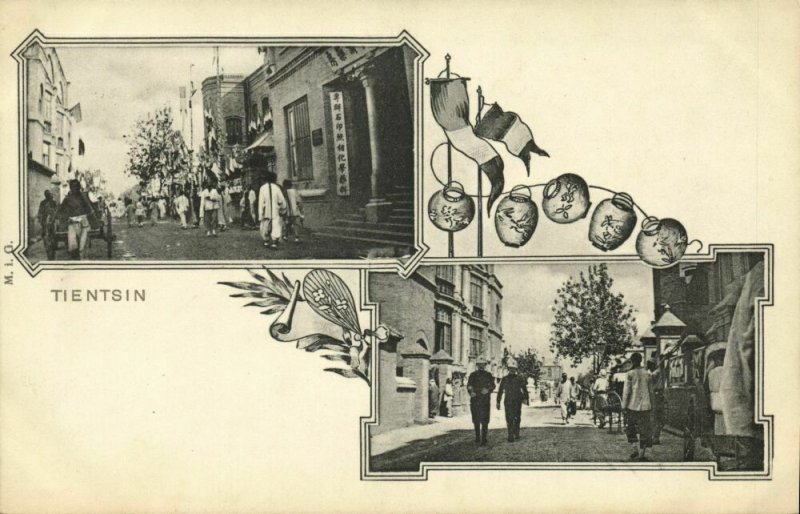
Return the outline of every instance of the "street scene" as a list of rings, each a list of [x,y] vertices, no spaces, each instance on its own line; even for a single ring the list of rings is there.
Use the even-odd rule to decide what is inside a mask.
[[[683,263],[661,270],[636,263],[491,265],[422,266],[407,281],[388,273],[369,273],[369,298],[380,305],[380,323],[399,337],[380,347],[377,387],[378,422],[370,427],[370,467],[374,472],[417,471],[424,462],[715,462],[720,471],[761,470],[764,465],[764,429],[755,412],[755,369],[751,357],[757,343],[753,329],[756,300],[765,297],[764,253],[718,252],[714,262]]]
[[[28,257],[33,263],[46,260],[115,260],[119,259],[182,260],[324,259],[403,258],[413,253],[414,129],[414,61],[419,54],[408,44],[393,46],[269,46],[61,47],[34,41],[24,51],[27,86],[25,101]]]

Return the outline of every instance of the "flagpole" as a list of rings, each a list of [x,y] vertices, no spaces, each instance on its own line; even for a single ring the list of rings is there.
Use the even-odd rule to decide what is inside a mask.
[[[222,109],[221,105],[222,93],[221,77],[220,72],[220,63],[219,48],[217,45],[215,48],[216,66],[216,80],[217,86],[216,109],[216,114],[215,125],[221,126],[219,124],[222,117]],[[212,166],[212,174],[214,173]],[[215,162],[219,163],[215,159]],[[226,138],[227,140],[227,133]]]
[[[448,138],[447,145],[447,184],[450,185],[452,181],[452,146]],[[454,258],[454,233],[448,230],[448,258]],[[449,53],[445,55],[446,65],[445,71],[447,80],[450,78],[450,63],[451,57]]]
[[[477,168],[477,218],[478,222],[477,253],[478,258],[483,256],[483,229],[482,206],[483,202],[482,193],[482,173],[479,165]],[[482,94],[482,89],[479,85],[477,89],[478,99],[478,105],[476,117],[476,126],[480,123],[481,117],[481,113],[483,106],[484,98]]]

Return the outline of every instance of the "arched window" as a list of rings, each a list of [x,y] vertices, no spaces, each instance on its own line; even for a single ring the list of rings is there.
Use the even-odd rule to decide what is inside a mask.
[[[242,119],[239,117],[231,117],[225,119],[226,125],[226,144],[230,145],[241,144],[243,140],[242,135]]]

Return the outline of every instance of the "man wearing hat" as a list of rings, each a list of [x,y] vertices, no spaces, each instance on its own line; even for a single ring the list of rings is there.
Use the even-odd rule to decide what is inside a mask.
[[[490,396],[494,389],[495,383],[493,376],[485,368],[488,362],[486,358],[482,356],[477,359],[476,364],[478,369],[470,374],[468,378],[467,389],[471,399],[470,404],[473,423],[476,437],[475,442],[485,446],[487,442],[488,425],[490,418]]]
[[[501,381],[498,391],[496,406],[499,411],[501,402],[505,396],[504,407],[508,433],[508,442],[512,442],[520,438],[521,407],[522,403],[529,404],[529,398],[525,379],[521,376],[517,374],[517,363],[513,358],[509,358],[506,365],[508,373]]]

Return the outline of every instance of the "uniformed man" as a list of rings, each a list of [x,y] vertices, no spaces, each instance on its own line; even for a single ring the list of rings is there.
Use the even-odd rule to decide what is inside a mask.
[[[494,389],[495,383],[493,376],[485,368],[487,363],[487,359],[483,357],[479,357],[476,362],[478,369],[470,374],[468,378],[467,389],[471,399],[470,404],[472,417],[475,433],[475,442],[483,446],[487,444],[487,440],[488,426],[490,418],[490,396]]]
[[[521,376],[517,374],[517,362],[511,357],[506,364],[509,373],[502,380],[499,386],[496,405],[498,410],[500,410],[501,401],[505,397],[504,407],[508,433],[508,442],[512,442],[520,438],[521,406],[523,402],[527,405],[529,404],[529,397],[525,379]]]

